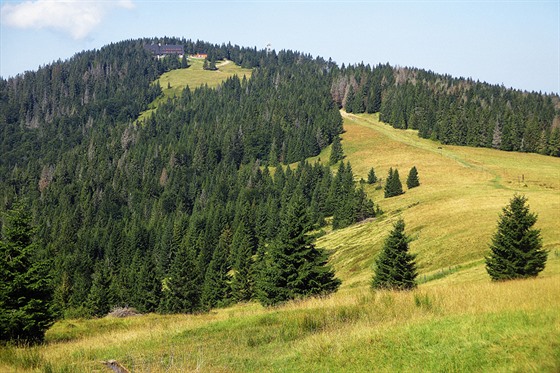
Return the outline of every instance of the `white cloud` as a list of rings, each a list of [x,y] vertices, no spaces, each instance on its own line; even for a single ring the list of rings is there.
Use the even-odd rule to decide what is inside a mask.
[[[16,5],[8,4],[3,5],[1,9],[1,14],[2,23],[8,26],[25,29],[30,28],[40,29],[43,28],[50,28],[63,31],[69,33],[74,39],[81,39],[85,37],[100,23],[107,12],[115,8],[121,8],[130,9],[134,7],[132,0],[105,1],[55,0],[38,0],[34,1],[25,1]]]

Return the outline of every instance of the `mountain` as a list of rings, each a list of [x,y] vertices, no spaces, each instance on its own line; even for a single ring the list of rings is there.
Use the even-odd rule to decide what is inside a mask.
[[[114,358],[128,368],[145,371],[307,371],[414,370],[420,366],[427,370],[557,370],[556,348],[559,299],[555,288],[560,271],[558,226],[560,158],[534,153],[502,150],[504,132],[488,145],[488,130],[497,118],[516,118],[516,144],[527,144],[531,117],[542,127],[537,143],[549,149],[558,118],[557,97],[517,91],[389,65],[339,67],[334,62],[291,51],[272,52],[177,39],[143,40],[119,42],[1,83],[2,152],[0,190],[5,211],[17,200],[28,200],[43,257],[50,259],[58,315],[63,318],[46,333],[46,344],[35,348],[0,347],[0,370],[92,370],[100,361]],[[526,195],[550,255],[544,272],[536,279],[494,284],[485,273],[483,260],[502,208],[515,192]],[[262,272],[274,277],[285,262],[278,236],[285,242],[298,242],[324,262],[341,283],[335,294],[304,299],[305,287],[295,300],[266,308],[247,300],[262,297]],[[417,254],[419,289],[404,293],[370,291],[372,264],[395,220],[403,217],[412,253]],[[203,71],[204,59],[189,59],[187,68],[177,56],[157,59],[144,47],[158,42],[184,46],[186,55],[203,54],[215,61],[218,71]],[[415,166],[421,185],[395,197],[384,198],[383,187],[389,169],[398,169],[402,178]],[[191,315],[148,315],[120,320],[112,318],[80,319],[106,315],[113,307],[129,305],[144,313],[195,313]],[[476,147],[452,144],[462,133],[478,133]],[[343,159],[330,164],[331,143],[342,145]],[[373,167],[379,180],[371,184],[362,181]],[[450,141],[437,137],[448,129]]]
[[[338,229],[375,215],[376,207],[354,182],[355,170],[343,160],[333,170],[323,163],[307,164],[304,160],[321,154],[343,131],[340,107],[349,113],[379,113],[379,118],[400,129],[418,129],[419,135],[446,143],[559,155],[558,97],[517,91],[415,69],[365,65],[337,66],[334,62],[291,51],[276,52],[172,38],[122,41],[97,50],[80,52],[68,61],[59,61],[0,83],[0,115],[2,147],[0,191],[5,211],[19,198],[28,199],[46,256],[52,258],[58,310],[69,315],[100,314],[117,305],[132,305],[143,311],[163,311],[163,289],[179,252],[189,252],[199,288],[193,310],[207,307],[201,303],[203,285],[221,236],[228,235],[224,269],[240,274],[240,264],[253,260],[250,271],[257,272],[258,258],[278,235],[279,223],[295,193],[301,193],[309,212],[306,229],[316,231],[328,226],[330,216]],[[210,61],[225,61],[252,71],[251,77],[231,75],[214,89],[200,81],[172,79],[163,87],[158,79],[163,73],[179,76],[188,71],[196,73],[202,61],[188,63],[175,55],[157,59],[146,46],[157,43],[183,46],[184,54],[204,56]],[[254,295],[256,277],[247,277],[245,289],[229,290],[208,305],[223,304]],[[98,295],[100,283],[109,289],[107,294]],[[101,296],[107,300],[100,305],[94,298]]]

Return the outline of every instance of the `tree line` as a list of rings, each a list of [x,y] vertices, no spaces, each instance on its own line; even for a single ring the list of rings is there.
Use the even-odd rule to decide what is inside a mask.
[[[216,89],[200,87],[160,104],[156,112],[141,123],[134,123],[139,114],[162,90],[152,83],[165,70],[188,67],[179,58],[154,59],[144,46],[150,39],[124,41],[93,51],[82,52],[65,62],[60,61],[7,80],[0,79],[0,123],[2,154],[0,161],[0,212],[19,210],[18,200],[28,200],[30,216],[15,219],[27,236],[36,238],[33,246],[20,242],[34,258],[48,261],[35,268],[53,287],[52,314],[71,317],[104,315],[113,306],[130,305],[142,312],[195,312],[253,298],[267,305],[298,297],[335,291],[340,283],[326,263],[328,252],[313,246],[312,238],[332,216],[332,228],[339,229],[381,213],[355,180],[350,163],[345,163],[339,136],[343,131],[339,107],[355,112],[376,112],[390,104],[390,92],[401,86],[397,71],[389,66],[339,68],[334,62],[291,51],[272,52],[165,37],[162,43],[183,44],[187,54],[206,52],[214,60],[227,58],[240,65],[254,69],[251,79],[231,77]],[[304,162],[332,144],[329,166]],[[4,222],[3,250],[9,250],[14,237],[11,217]],[[2,302],[21,290],[2,288]],[[7,284],[14,273],[4,273]],[[31,233],[30,223],[37,228]]]
[[[463,78],[457,78],[419,69],[411,68],[392,67],[387,64],[372,67],[363,63],[334,70],[331,94],[340,107],[351,113],[379,113],[379,119],[397,128],[418,130],[419,137],[440,141],[444,144],[464,145],[478,147],[486,147],[509,151],[531,152],[560,157],[560,99],[557,94],[546,94],[516,90]]]

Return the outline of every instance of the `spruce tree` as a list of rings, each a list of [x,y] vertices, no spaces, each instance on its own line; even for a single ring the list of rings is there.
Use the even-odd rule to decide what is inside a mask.
[[[241,222],[236,231],[233,237],[231,248],[232,254],[233,269],[232,290],[232,297],[237,301],[247,301],[251,299],[253,295],[253,287],[254,283],[253,274],[253,261],[252,257],[255,250],[255,237],[245,222]]]
[[[97,262],[95,266],[95,271],[92,277],[92,285],[88,296],[87,305],[88,309],[92,316],[100,317],[107,315],[114,304],[110,304],[111,300],[109,294],[111,279],[107,261],[103,260]]]
[[[341,143],[340,138],[338,135],[333,138],[331,152],[329,160],[329,162],[332,166],[338,162],[344,158],[343,149]]]
[[[530,212],[526,203],[527,199],[523,196],[515,195],[508,206],[504,207],[498,223],[498,228],[492,239],[490,247],[491,253],[486,259],[486,268],[488,273],[493,281],[506,280],[520,278],[535,277],[544,269],[547,258],[547,251],[542,248],[542,240],[540,236],[540,230],[532,228],[537,219],[537,215]]]
[[[409,239],[404,232],[405,224],[403,219],[399,219],[395,224],[384,244],[383,248],[376,260],[375,265],[375,272],[372,283],[372,287],[378,289],[405,290],[409,290],[415,288],[416,284],[415,280],[417,275],[415,260],[415,255],[409,253]]]
[[[301,297],[331,293],[338,289],[341,281],[334,277],[334,272],[327,263],[328,256],[324,250],[318,249],[311,243],[312,238],[307,235],[310,226],[303,196],[300,189],[293,194],[282,220],[282,228],[276,240],[271,243],[263,257],[257,280],[257,297],[263,305],[272,305],[292,299]]]
[[[346,227],[356,222],[355,209],[356,209],[355,188],[353,178],[353,173],[349,161],[345,166],[344,162],[341,162],[336,175],[333,181],[332,195],[332,199],[335,205],[333,215],[333,229],[337,229]]]
[[[175,256],[171,265],[169,273],[163,282],[162,300],[160,306],[160,310],[164,313],[191,313],[199,310],[200,290],[200,272],[197,266],[196,251],[189,247],[183,242]]]
[[[46,331],[54,321],[55,317],[51,307],[53,295],[48,263],[39,254],[39,246],[34,239],[35,228],[31,225],[31,218],[23,202],[18,202],[5,214],[2,236],[0,243],[0,341],[13,341],[23,343],[35,343],[42,342]]]
[[[229,262],[229,251],[232,240],[232,233],[228,226],[220,236],[219,241],[213,255],[205,275],[205,279],[201,299],[202,306],[206,309],[227,304],[231,297],[231,277],[229,273],[231,266]]]
[[[376,216],[373,200],[369,199],[362,186],[354,192],[354,221],[359,222],[372,217]]]
[[[386,183],[384,191],[384,197],[387,198],[400,195],[404,193],[402,189],[402,184],[400,180],[399,174],[397,169],[394,170],[390,168],[387,179],[386,178]]]
[[[369,184],[373,184],[377,182],[377,177],[375,173],[373,166],[369,171],[368,174],[367,179],[367,183]]]
[[[413,166],[409,172],[406,183],[407,183],[408,190],[409,189],[419,186],[420,184],[417,170],[415,166]]]

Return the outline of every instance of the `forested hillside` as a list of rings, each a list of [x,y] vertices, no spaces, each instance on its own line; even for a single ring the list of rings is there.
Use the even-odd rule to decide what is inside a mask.
[[[317,155],[343,132],[340,106],[351,112],[381,112],[381,118],[399,128],[419,129],[420,135],[451,143],[560,155],[557,96],[520,92],[418,70],[395,68],[388,65],[338,67],[334,62],[291,51],[269,52],[235,46],[167,38],[160,40],[135,40],[116,43],[0,82],[0,120],[2,139],[0,170],[1,211],[10,209],[17,199],[27,199],[41,244],[42,256],[51,260],[57,310],[68,315],[105,315],[113,306],[131,305],[143,312],[192,312],[261,296],[269,285],[263,268],[280,239],[289,240],[289,217],[300,211],[299,235],[322,228],[331,216],[334,228],[341,228],[379,213],[364,191],[355,183],[351,165],[342,161],[332,171],[330,165],[305,163],[306,158]],[[162,91],[153,81],[165,71],[189,67],[178,57],[154,58],[143,45],[156,42],[184,45],[186,54],[207,53],[211,61],[227,59],[241,66],[254,69],[251,78],[231,77],[216,89],[198,87],[160,104],[152,116],[137,124],[136,119]],[[322,289],[296,289],[294,296]],[[324,263],[326,256],[322,251],[316,261]],[[181,285],[173,280],[179,277],[186,279]],[[299,161],[297,168],[285,166]]]
[[[396,128],[418,130],[420,137],[438,140],[445,144],[462,145],[493,148],[510,151],[532,152],[560,157],[560,99],[557,95],[526,92],[466,79],[437,74],[430,71],[381,65],[372,67],[361,64],[341,69],[340,73],[335,74],[331,92],[335,101],[349,113],[380,113],[380,119]]]
[[[52,259],[56,307],[67,314],[103,315],[116,305],[136,306],[140,311],[188,312],[255,297],[259,276],[257,252],[262,259],[268,246],[278,235],[285,212],[294,200],[305,213],[301,228],[307,231],[325,225],[325,218],[333,215],[340,228],[375,214],[373,203],[354,185],[351,165],[342,163],[335,177],[328,166],[300,163],[296,170],[279,166],[319,154],[342,130],[342,118],[329,93],[328,63],[289,51],[272,56],[254,50],[170,40],[183,43],[188,54],[201,51],[256,69],[249,80],[233,76],[216,89],[200,87],[160,104],[155,114],[139,124],[133,121],[162,90],[152,81],[165,70],[182,67],[178,58],[155,59],[144,49],[145,40],[118,43],[96,51],[82,53],[67,62],[60,62],[2,83],[3,157],[1,166],[3,209],[8,209],[19,196],[29,200],[45,256]],[[186,287],[173,281],[179,277],[191,280]]]

